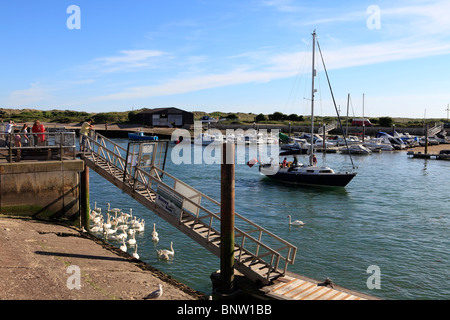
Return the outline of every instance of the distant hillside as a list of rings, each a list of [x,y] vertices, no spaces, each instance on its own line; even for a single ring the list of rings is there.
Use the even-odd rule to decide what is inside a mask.
[[[10,109],[0,108],[0,120],[5,121],[11,119],[17,122],[32,122],[36,120],[53,123],[78,123],[90,118],[94,119],[94,123],[129,123],[138,124],[139,122],[137,115],[142,109],[138,110],[121,112],[91,113],[66,110],[52,110],[44,111],[33,109]],[[226,119],[224,123],[245,124],[256,122],[262,124],[278,124],[307,125],[311,118],[307,115],[303,116],[294,114],[287,115],[280,112],[275,112],[271,114],[236,113],[216,111],[208,113],[203,111],[193,111],[194,116],[194,120],[198,120],[205,116],[210,116],[219,119]],[[368,118],[375,125],[389,124],[383,126],[389,126],[394,124],[398,127],[421,127],[424,123],[424,119],[379,117],[380,118]],[[323,117],[315,116],[315,123],[331,123],[337,121],[337,117],[327,116]],[[427,123],[431,124],[438,123],[446,123],[447,119],[426,119]],[[346,119],[341,119],[344,124]]]
[[[0,119],[4,121],[11,119],[17,122],[31,122],[38,120],[42,122],[59,123],[76,123],[84,121],[89,118],[93,119],[95,123],[124,123],[137,122],[137,115],[140,111],[119,112],[97,113],[91,113],[68,110],[54,110],[44,111],[33,109],[8,109],[0,108]]]

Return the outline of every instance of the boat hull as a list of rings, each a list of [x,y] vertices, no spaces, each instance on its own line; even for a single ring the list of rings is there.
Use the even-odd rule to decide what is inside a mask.
[[[304,173],[295,173],[279,171],[274,174],[266,174],[262,173],[272,180],[293,184],[309,185],[328,186],[345,187],[356,175],[356,173],[310,173],[312,174]],[[261,165],[259,169],[261,173],[261,167]]]
[[[153,141],[158,140],[158,137],[156,136],[148,136],[131,133],[128,133],[128,138],[132,140],[140,140]]]

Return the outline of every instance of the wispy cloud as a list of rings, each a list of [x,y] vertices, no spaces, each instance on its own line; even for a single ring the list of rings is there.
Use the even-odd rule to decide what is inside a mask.
[[[156,58],[168,55],[162,51],[152,50],[123,50],[119,51],[120,55],[96,58],[85,68],[92,69],[100,71],[105,73],[120,72],[125,72],[138,70],[144,68],[156,67],[157,65]]]
[[[47,88],[43,86],[39,83],[32,83],[29,88],[15,91],[11,92],[7,99],[6,104],[12,106],[26,106],[40,103],[49,99],[53,96],[50,93],[55,90]]]
[[[171,79],[161,84],[156,85],[142,86],[129,88],[121,92],[95,98],[97,100],[128,100],[179,94],[196,91],[214,88],[254,82],[255,83],[267,82],[279,78],[284,78],[292,74],[291,72],[285,73],[278,71],[254,71],[237,69],[232,71],[220,74],[211,74],[199,75],[194,77],[188,78]]]

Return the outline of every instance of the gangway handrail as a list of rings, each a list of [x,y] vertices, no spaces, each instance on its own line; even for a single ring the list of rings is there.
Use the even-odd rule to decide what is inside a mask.
[[[178,220],[180,224],[183,220],[183,217],[186,213],[196,221],[204,220],[209,218],[209,225],[206,221],[204,225],[207,229],[206,241],[210,241],[211,234],[220,234],[214,229],[213,220],[220,222],[220,213],[216,213],[191,198],[205,199],[214,205],[220,207],[220,203],[212,198],[190,186],[169,173],[156,166],[152,165],[150,169],[150,173],[142,169],[138,166],[130,167],[125,166],[127,160],[118,150],[126,150],[112,141],[100,135],[96,134],[94,138],[90,137],[86,138],[86,152],[90,153],[94,164],[99,165],[101,159],[105,162],[110,171],[110,174],[123,177],[122,182],[132,184],[133,191],[137,189],[138,185],[142,185],[147,190],[151,190],[156,196],[160,185],[168,190],[177,197],[182,200]],[[248,261],[248,255],[254,260],[259,260],[264,261],[268,269],[267,274],[267,280],[273,271],[285,273],[287,268],[288,263],[293,264],[295,259],[297,248],[291,244],[239,214],[235,213],[237,220],[241,220],[253,228],[248,231],[243,231],[240,226],[235,226],[236,238],[242,237],[240,246],[236,243],[238,255],[236,257],[239,262],[245,253],[247,257],[244,261]],[[278,251],[263,242],[262,239],[263,234],[281,243],[277,245]],[[185,196],[175,188],[178,183],[194,192],[194,196]],[[244,246],[246,239],[253,243],[254,249]],[[280,260],[285,261],[283,271],[278,270]],[[105,142],[105,140],[113,144],[113,150],[109,149]],[[163,175],[165,179],[171,179],[172,183],[167,183],[159,177]],[[255,238],[249,233],[259,232],[259,237]],[[268,256],[271,256],[270,262],[261,259]],[[283,255],[279,251],[287,249],[287,254]],[[196,210],[186,209],[186,204],[195,209]],[[259,253],[260,249],[266,250],[268,252]],[[134,167],[134,175],[132,172]]]

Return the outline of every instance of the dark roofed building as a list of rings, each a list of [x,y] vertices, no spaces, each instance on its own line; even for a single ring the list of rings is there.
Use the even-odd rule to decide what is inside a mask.
[[[138,114],[139,119],[143,122],[144,125],[156,127],[184,127],[189,126],[194,124],[194,117],[193,113],[189,112],[173,107],[166,108],[145,109]]]

